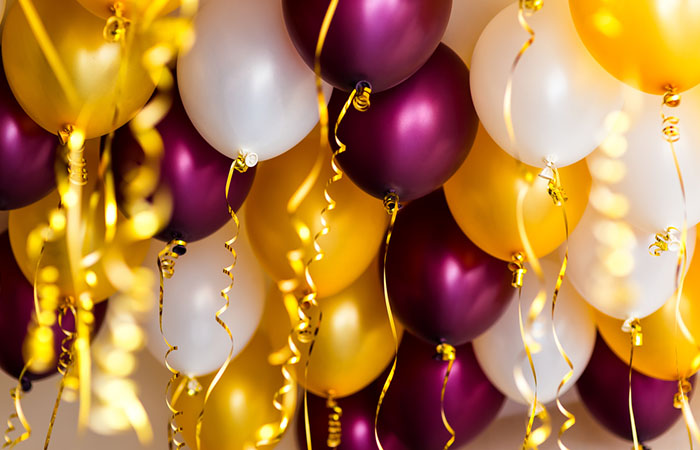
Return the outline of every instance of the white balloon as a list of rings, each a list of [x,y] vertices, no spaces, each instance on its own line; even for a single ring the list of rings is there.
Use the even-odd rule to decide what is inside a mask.
[[[618,319],[642,318],[662,307],[675,290],[676,273],[678,253],[672,249],[657,256],[652,256],[649,252],[649,245],[655,242],[655,235],[629,226],[630,233],[622,232],[589,204],[581,219],[569,240],[569,263],[567,275],[573,285],[587,302],[603,313]],[[687,250],[689,263],[694,253],[696,231],[693,227],[688,233]]]
[[[625,220],[649,232],[660,232],[670,226],[681,229],[683,221],[683,207],[682,194],[672,152],[662,134],[662,120],[660,114],[661,97],[647,94],[628,88],[625,110],[630,120],[630,129],[624,134],[628,147],[619,160],[625,165],[623,178],[611,187],[614,192],[626,196],[629,207]],[[687,199],[688,226],[692,227],[700,221],[700,145],[700,97],[700,89],[696,88],[682,94],[681,104],[666,113],[679,118],[680,138],[674,145],[682,173]],[[596,151],[588,162],[590,168],[595,161]]]
[[[180,94],[189,117],[199,132],[211,145],[230,158],[236,158],[240,151],[257,154],[258,160],[267,160],[285,152],[305,137],[319,120],[314,73],[303,62],[287,34],[280,0],[209,0],[202,7],[195,20],[196,42],[190,50],[179,57],[177,71]],[[324,84],[327,101],[332,89]]]
[[[534,44],[523,55],[513,76],[512,93],[512,119],[516,144],[511,143],[504,117],[504,96],[508,79],[514,59],[529,36],[518,23],[517,4],[513,4],[502,11],[486,26],[474,50],[471,69],[471,91],[476,111],[486,130],[498,145],[511,155],[530,165],[543,167],[547,158],[561,168],[574,163],[593,151],[606,136],[605,117],[612,111],[619,110],[622,105],[622,84],[602,69],[586,50],[577,35],[565,0],[547,1],[540,11],[528,18],[529,23],[536,33]]]
[[[479,37],[485,27],[494,16],[505,7],[513,3],[513,0],[482,0],[477,2],[470,0],[454,0],[450,18],[447,28],[443,37],[443,42],[458,54],[467,65],[470,65],[473,51]]]
[[[517,402],[524,404],[528,403],[516,386],[513,369],[519,365],[532,393],[535,389],[534,382],[528,360],[524,350],[519,327],[517,294],[509,307],[500,319],[488,331],[473,341],[475,353],[479,363],[489,379],[504,395]],[[574,385],[584,370],[592,354],[596,337],[596,331],[592,311],[569,284],[565,280],[558,296],[555,312],[555,324],[558,337],[564,349],[574,366],[574,375],[562,388],[562,394]],[[537,393],[539,402],[548,403],[556,398],[557,389],[564,376],[569,372],[569,367],[557,349],[552,330],[551,307],[551,300],[560,264],[550,256],[545,259],[540,260],[545,278],[548,302],[532,327],[532,336],[541,346],[540,351],[532,355],[538,380]],[[523,321],[527,316],[527,312],[539,289],[535,274],[529,266],[522,291],[522,301]]]
[[[230,349],[230,340],[226,332],[215,320],[215,313],[225,304],[220,292],[231,281],[221,270],[233,262],[231,253],[224,248],[224,242],[233,237],[234,229],[231,222],[205,239],[187,245],[187,253],[176,260],[174,277],[165,279],[163,321],[164,333],[170,344],[179,348],[168,356],[169,364],[189,377],[203,376],[216,370],[224,363]],[[229,309],[220,316],[232,331],[234,343],[234,355],[240,353],[248,343],[258,327],[263,313],[265,298],[265,286],[264,277],[247,238],[245,229],[241,227],[241,232],[234,246],[238,257],[233,272],[235,278],[233,290],[229,293],[230,301]],[[147,335],[147,347],[156,359],[162,362],[167,348],[159,331],[158,320],[158,307],[152,309],[144,325]],[[158,253],[165,244],[153,239],[146,264],[157,274],[156,262]]]

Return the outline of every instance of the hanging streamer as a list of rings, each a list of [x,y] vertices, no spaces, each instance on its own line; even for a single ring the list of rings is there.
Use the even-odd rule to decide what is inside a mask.
[[[341,407],[336,402],[332,393],[328,393],[328,397],[326,406],[330,411],[329,415],[327,445],[330,448],[336,448],[340,446],[342,442],[342,430],[341,419],[343,411]]]
[[[689,404],[688,395],[692,389],[691,383],[685,378],[678,379],[678,391],[674,397],[674,408],[682,410],[690,444],[690,449],[693,450],[693,443],[692,438],[694,437],[700,443],[700,431]]]
[[[634,449],[640,448],[640,444],[638,438],[635,420],[633,406],[632,378],[633,370],[632,366],[634,354],[634,348],[643,345],[643,337],[641,325],[638,319],[634,318],[630,318],[625,321],[622,326],[622,331],[630,334],[630,348],[629,371],[628,405],[631,427],[631,431],[633,439]]]
[[[385,209],[390,216],[390,220],[385,241],[382,273],[385,304],[394,343],[394,356],[392,365],[388,375],[382,388],[375,412],[374,425],[374,430],[375,442],[380,450],[384,450],[379,439],[378,428],[378,421],[384,399],[393,379],[397,365],[398,353],[398,336],[395,322],[389,299],[387,284],[386,266],[388,251],[398,211],[400,208],[399,197],[395,192],[390,192],[385,195],[383,202]]]
[[[3,448],[9,447],[11,448],[20,443],[28,439],[31,435],[31,427],[23,411],[21,404],[21,398],[23,390],[22,380],[23,380],[28,369],[31,364],[31,360],[29,360],[22,369],[16,386],[10,390],[10,395],[13,401],[15,410],[9,417],[7,421],[7,427],[4,434],[4,441]],[[16,430],[14,422],[16,418],[24,430],[25,431],[13,440],[9,435]]]
[[[441,360],[449,362],[447,368],[444,378],[441,390],[440,406],[441,410],[441,418],[444,426],[450,435],[450,438],[443,448],[443,450],[449,449],[453,444],[455,440],[455,433],[448,421],[445,412],[445,396],[447,384],[456,358],[456,351],[454,347],[444,342],[437,346],[436,351]]]

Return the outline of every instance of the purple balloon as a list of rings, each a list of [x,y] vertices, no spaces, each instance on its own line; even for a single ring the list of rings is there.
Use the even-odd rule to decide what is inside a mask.
[[[392,306],[396,315],[409,331],[433,343],[446,342],[453,345],[460,345],[470,341],[485,331],[502,315],[512,298],[511,273],[506,264],[482,251],[466,237],[452,217],[447,205],[442,188],[405,206],[398,214],[387,257],[387,287]]]
[[[576,385],[581,399],[594,418],[606,428],[622,438],[632,441],[631,426],[628,409],[629,366],[615,355],[600,336],[598,336],[592,357]],[[646,442],[659,436],[669,429],[681,416],[681,410],[673,407],[674,396],[678,391],[678,382],[663,380],[650,377],[633,370],[632,379],[632,387],[633,407],[637,432],[640,443]],[[694,375],[689,381],[694,385]],[[690,396],[695,391],[691,389]]]
[[[55,187],[55,178],[54,167],[57,138],[34,122],[23,110],[14,97],[6,79],[0,61],[0,162],[0,210],[14,209],[26,206],[43,198]]]
[[[35,311],[33,287],[24,277],[15,260],[10,245],[9,236],[7,232],[0,234],[0,343],[0,368],[14,378],[18,378],[25,364],[22,354],[22,347]],[[93,334],[98,331],[104,319],[107,308],[107,300],[94,305],[95,324]],[[27,372],[23,381],[27,387],[31,386],[30,381],[43,379],[57,372],[56,367],[40,373]],[[54,350],[57,357],[61,351],[61,342],[65,336],[57,323],[52,327],[54,338]],[[74,331],[75,327],[72,315],[67,314],[63,323],[67,330]]]
[[[394,1],[354,0],[339,2],[328,31],[321,56],[321,74],[324,80],[338,88],[347,91],[352,90],[359,81],[370,82],[373,92],[379,92],[397,85],[417,71],[429,58],[441,40],[449,20],[453,0],[400,0]],[[291,40],[308,66],[313,69],[315,52],[320,31],[330,0],[283,0],[284,17]]]
[[[441,449],[450,437],[442,422],[440,408],[440,395],[448,362],[434,359],[435,347],[405,332],[400,346],[395,377],[387,393],[379,421],[380,430],[396,436],[405,444],[405,449]],[[478,364],[471,343],[456,348],[456,359],[446,388],[445,403],[446,418],[457,435],[453,448],[458,448],[474,438],[488,426],[496,417],[505,399],[503,395],[492,385]]]
[[[174,239],[180,239],[191,242],[201,239],[213,233],[230,220],[224,193],[229,170],[232,160],[226,157],[209,145],[193,126],[186,113],[175,88],[173,92],[173,104],[169,112],[156,127],[163,140],[164,152],[160,167],[160,178],[157,190],[165,190],[171,194],[173,207],[170,223],[155,237],[166,242]],[[117,130],[113,143],[115,176],[118,187],[123,188],[129,181],[125,177],[135,167],[142,164],[144,160],[144,153],[127,126]],[[254,180],[255,168],[251,168],[244,173],[234,172],[229,190],[229,202],[236,211],[246,198]]]
[[[350,107],[339,128],[338,137],[348,148],[337,157],[340,165],[354,183],[370,194],[381,199],[391,190],[404,202],[424,196],[438,188],[451,177],[467,156],[475,137],[478,121],[470,96],[469,72],[463,61],[448,47],[442,43],[423,67],[410,78],[391,90],[372,96],[370,109],[362,113]],[[330,124],[334,124],[347,98],[346,93],[334,89],[329,105]],[[336,146],[331,137],[331,145]]]

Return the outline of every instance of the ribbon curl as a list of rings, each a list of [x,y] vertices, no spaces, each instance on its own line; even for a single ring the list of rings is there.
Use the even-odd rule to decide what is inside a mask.
[[[447,450],[453,445],[456,436],[454,430],[447,419],[445,412],[445,396],[447,384],[456,358],[456,349],[451,345],[443,342],[438,345],[436,349],[437,354],[442,361],[447,361],[448,363],[441,390],[440,406],[441,410],[441,418],[445,428],[451,436],[446,444],[444,445],[443,450]]]
[[[634,449],[640,448],[640,446],[636,426],[633,405],[633,397],[632,384],[634,349],[636,347],[643,346],[643,337],[641,325],[638,319],[634,318],[630,318],[625,321],[622,326],[622,331],[630,334],[630,347],[629,370],[628,383],[629,381],[628,394],[628,406]]]
[[[342,436],[342,429],[341,418],[343,413],[342,409],[335,400],[333,395],[329,392],[326,407],[331,411],[329,412],[328,429],[327,446],[330,448],[336,448],[340,446],[342,442],[341,438]]]
[[[22,382],[24,379],[25,375],[31,364],[31,360],[29,360],[23,368],[18,379],[18,384],[9,391],[14,404],[15,410],[9,417],[6,423],[7,427],[4,433],[4,441],[3,448],[11,448],[20,443],[28,439],[31,435],[31,427],[23,411],[21,404],[21,398],[24,387]],[[24,430],[19,436],[13,439],[9,435],[16,430],[14,422],[16,418]]]

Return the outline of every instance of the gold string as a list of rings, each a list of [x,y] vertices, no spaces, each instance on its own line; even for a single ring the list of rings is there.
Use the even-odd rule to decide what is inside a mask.
[[[330,410],[329,414],[328,429],[327,446],[330,448],[336,448],[340,446],[342,442],[342,428],[341,419],[343,411],[342,409],[335,400],[332,393],[328,393],[328,396],[326,406]]]
[[[689,404],[688,397],[689,392],[692,390],[692,386],[686,378],[680,378],[678,381],[678,391],[674,396],[674,408],[682,410],[690,444],[690,449],[693,450],[693,435],[700,443],[700,431]]]
[[[443,450],[449,449],[453,444],[455,440],[455,432],[448,421],[445,412],[445,396],[448,380],[451,373],[456,356],[456,351],[454,347],[449,344],[443,342],[438,345],[436,349],[437,353],[443,361],[447,361],[448,365],[442,385],[440,402],[441,412],[441,418],[444,426],[451,436],[446,444],[444,445]]]
[[[321,148],[328,144],[328,111],[322,84],[321,71],[321,56],[329,28],[337,8],[338,0],[330,0],[319,34],[315,51],[314,64],[315,81],[316,85],[318,106],[320,121],[320,142]]]
[[[116,1],[110,6],[110,10],[114,13],[109,17],[103,30],[103,36],[106,41],[115,43],[119,43],[124,41],[127,28],[130,24],[129,20],[123,16],[123,3],[120,1]]]
[[[168,358],[171,353],[178,350],[178,347],[171,345],[165,336],[163,329],[164,289],[164,279],[169,279],[174,276],[175,264],[178,257],[186,252],[186,241],[174,239],[170,241],[158,255],[157,261],[159,272],[159,329],[164,342],[168,348],[164,357],[165,365],[172,375],[166,386],[166,404],[171,413],[169,420],[169,426],[173,433],[169,437],[169,445],[179,450],[185,445],[184,441],[181,442],[177,440],[177,434],[181,433],[182,428],[177,425],[176,420],[182,413],[175,408],[175,403],[169,395],[171,388],[181,375],[180,372],[169,364]]]
[[[632,383],[634,348],[643,345],[643,337],[641,325],[638,319],[632,318],[625,321],[622,327],[622,331],[630,333],[630,345],[629,371],[628,382],[629,380],[628,394],[628,407],[634,448],[636,449],[640,447],[637,432],[633,407],[633,400]]]
[[[22,381],[32,362],[31,360],[28,360],[22,370],[18,379],[17,385],[10,390],[10,395],[13,401],[15,412],[10,415],[7,421],[7,427],[4,434],[4,441],[3,448],[9,447],[11,448],[20,443],[28,439],[31,435],[31,427],[24,413],[21,405],[22,387]],[[14,419],[18,420],[24,430],[18,437],[14,439],[10,438],[10,434],[17,429],[14,424]]]
[[[395,192],[390,192],[385,195],[383,202],[385,209],[390,215],[390,220],[385,241],[384,247],[383,266],[382,271],[384,299],[390,326],[394,343],[394,356],[392,365],[388,375],[382,388],[375,412],[374,427],[375,442],[380,450],[384,450],[379,438],[378,429],[378,422],[379,416],[384,399],[393,379],[397,365],[398,353],[398,336],[395,322],[390,304],[387,286],[387,273],[386,266],[388,251],[398,211],[400,207],[399,197]]]

